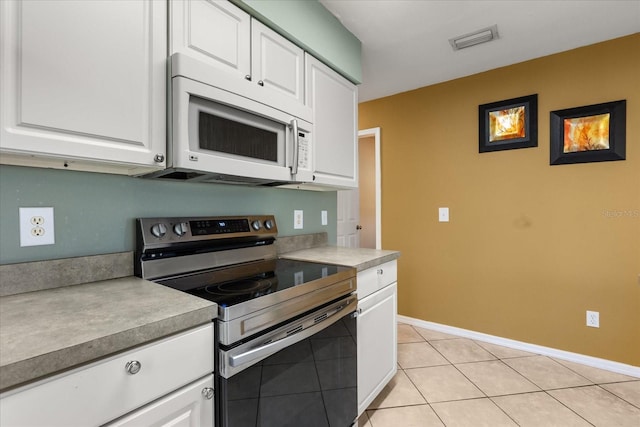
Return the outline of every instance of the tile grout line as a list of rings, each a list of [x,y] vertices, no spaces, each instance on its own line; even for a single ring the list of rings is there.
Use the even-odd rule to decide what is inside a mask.
[[[405,369],[401,367],[401,369],[415,389],[416,389],[422,398],[424,399],[425,403],[431,410],[442,424],[442,425],[446,427],[446,423],[444,421],[433,407],[429,401],[426,397],[413,381],[409,375],[407,374]],[[428,341],[427,339],[418,332],[415,329],[412,325],[409,325],[410,328],[422,338],[424,342],[432,348],[439,354],[440,354]],[[442,355],[442,356],[448,363],[448,360]],[[445,364],[440,366],[446,366]]]
[[[433,412],[441,423],[446,427],[446,423],[434,409],[433,404],[487,399],[518,426],[521,425],[494,400],[495,398],[531,394],[543,393],[564,408],[592,427],[594,424],[554,396],[550,392],[558,390],[566,390],[596,387],[618,401],[623,402],[633,408],[640,409],[640,407],[618,394],[603,387],[605,385],[610,385],[632,383],[640,381],[633,377],[607,382],[593,380],[550,356],[535,353],[518,355],[519,356],[500,357],[489,349],[484,347],[471,338],[466,338],[472,342],[495,359],[489,360],[477,360],[467,361],[455,364],[433,345],[431,341],[448,341],[456,339],[466,339],[462,337],[454,336],[449,337],[429,339],[424,336],[412,324],[404,324],[412,334],[407,334],[407,342],[398,342],[397,345],[406,344],[426,343],[430,349],[434,350],[447,363],[424,366],[404,367],[398,362],[398,367],[403,373],[428,406]],[[440,402],[430,402],[413,380],[407,373],[414,369],[442,367],[451,366],[483,395],[479,397],[449,400]],[[490,396],[463,372],[457,365],[480,363],[489,361],[499,361],[508,367],[510,371],[537,388],[536,390]],[[551,388],[544,388],[509,364],[504,360],[523,359],[531,357],[541,357],[552,361],[554,365],[565,369],[589,384],[584,384]],[[372,427],[374,426],[369,415],[377,410],[390,409],[394,407],[387,408],[375,408],[367,412],[367,419]],[[398,407],[422,406],[424,404],[399,405]],[[418,341],[414,341],[417,337]]]
[[[585,418],[583,417],[570,407],[565,404],[547,391],[548,390],[543,390],[543,392],[561,405],[566,408],[580,418],[592,426],[596,426],[595,425]],[[557,389],[552,389],[555,390]]]
[[[434,403],[456,402],[468,400],[485,399],[489,401],[509,419],[513,421],[517,426],[521,425],[507,413],[498,405],[474,382],[469,378],[451,361],[442,353],[429,342],[429,340],[422,336],[419,332],[415,331],[415,329],[411,324],[410,327],[424,339],[426,343],[445,359],[449,364],[451,366],[473,385],[476,389],[484,395],[484,397],[452,400],[451,401],[435,402]],[[433,407],[427,398],[422,393],[420,390],[408,375],[407,376],[411,382],[418,391],[434,413],[442,423],[446,427],[446,423],[444,421]],[[494,354],[480,346],[472,340],[470,341],[473,342],[496,359],[495,360],[502,361]],[[446,365],[436,365],[439,366],[448,366]]]

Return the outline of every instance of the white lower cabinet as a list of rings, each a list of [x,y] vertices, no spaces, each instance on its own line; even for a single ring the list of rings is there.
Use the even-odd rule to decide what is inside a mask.
[[[397,372],[397,289],[396,260],[377,267],[363,271],[358,273],[358,308],[359,314],[357,319],[358,389],[358,415],[361,415]]]
[[[155,420],[164,420],[157,425],[183,425],[190,426],[207,425],[206,421],[213,418],[213,399],[203,394],[203,389],[212,387],[214,334],[212,322],[210,323],[76,369],[0,394],[0,423],[3,427],[26,426],[68,427],[79,426],[99,426],[128,414],[113,425],[154,425]],[[187,424],[197,419],[206,420],[201,423]]]
[[[213,374],[208,376],[160,399],[146,406],[107,425],[109,427],[169,426],[174,427],[196,427],[205,426],[214,427]]]

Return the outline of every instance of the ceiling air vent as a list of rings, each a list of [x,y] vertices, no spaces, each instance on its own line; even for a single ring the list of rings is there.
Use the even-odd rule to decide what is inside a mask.
[[[466,48],[491,41],[499,38],[497,27],[497,25],[493,25],[493,26],[486,28],[467,34],[449,39],[449,41],[454,51]]]

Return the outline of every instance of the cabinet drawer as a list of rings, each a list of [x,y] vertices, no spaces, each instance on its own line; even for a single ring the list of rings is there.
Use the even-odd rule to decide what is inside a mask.
[[[200,378],[213,371],[213,355],[214,339],[213,324],[211,323],[109,358],[6,393],[0,397],[0,424],[4,426],[29,426],[38,425],[71,427],[99,425],[112,420]],[[140,362],[140,370],[134,374],[126,372],[127,363]]]
[[[393,260],[365,270],[358,272],[357,279],[357,293],[360,300],[376,291],[385,287],[392,283],[397,281],[397,261]]]

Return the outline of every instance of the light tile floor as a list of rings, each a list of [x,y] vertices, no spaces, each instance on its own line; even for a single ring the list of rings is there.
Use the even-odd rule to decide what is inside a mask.
[[[461,426],[480,427],[521,426],[542,427],[621,426],[640,427],[640,379],[557,359],[420,328],[405,324],[398,324],[398,373],[359,419],[359,427],[402,427]]]

